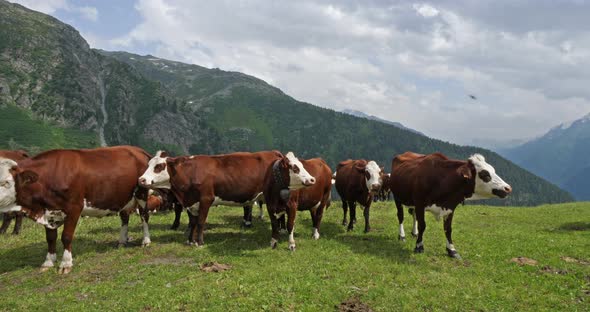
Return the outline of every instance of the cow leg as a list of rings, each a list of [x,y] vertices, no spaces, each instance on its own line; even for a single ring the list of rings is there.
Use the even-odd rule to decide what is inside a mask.
[[[356,202],[352,201],[348,202],[348,203],[350,210],[350,219],[347,231],[352,231],[354,228],[354,223],[356,223]]]
[[[395,203],[397,210],[397,216],[399,224],[399,232],[398,239],[403,242],[405,242],[406,238],[405,237],[405,233],[403,224],[404,220],[404,215],[403,206],[401,202],[401,201],[396,200]]]
[[[287,224],[287,230],[289,234],[289,248],[291,251],[295,251],[296,247],[294,236],[294,224],[296,217],[297,210],[297,206],[295,205],[289,205],[288,209]]]
[[[262,208],[263,202],[258,200],[257,205],[259,209],[259,214],[258,218],[259,220],[263,220],[264,219],[263,206]]]
[[[142,223],[143,234],[142,247],[146,247],[150,245],[151,243],[150,235],[149,230],[149,211],[146,206],[145,208],[140,208],[140,216]]]
[[[119,211],[119,215],[121,220],[121,225],[120,236],[118,244],[118,247],[124,247],[127,243],[129,239],[128,234],[129,213],[125,210]]]
[[[320,238],[320,229],[321,223],[323,216],[323,211],[324,213],[326,203],[322,202],[320,205],[312,215],[313,227],[313,232],[312,237],[316,240]]]
[[[370,202],[368,205],[364,207],[364,208],[365,228],[364,233],[366,233],[370,232],[371,228],[370,227],[369,216],[370,218]]]
[[[203,246],[204,244],[204,231],[209,209],[213,202],[213,199],[201,199],[200,201],[199,214],[197,219],[198,223],[197,224],[197,242],[198,246]]]
[[[188,234],[187,244],[189,245],[193,245],[198,246],[196,238],[198,238],[197,237],[196,233],[198,221],[199,209],[200,204],[198,203],[197,203],[192,206],[187,208],[187,212],[189,217]]]
[[[15,226],[12,233],[14,235],[18,235],[20,232],[22,224],[23,216],[24,216],[23,213],[19,212],[17,212],[15,218]]]
[[[2,234],[6,233],[7,230],[10,225],[11,221],[13,217],[12,217],[11,213],[4,213],[2,214],[3,218],[3,221],[1,226],[0,227],[0,234]]]
[[[444,222],[444,227],[445,235],[447,239],[446,249],[448,254],[451,258],[461,259],[461,257],[454,247],[452,240],[452,221],[454,213],[454,212],[445,217]]]
[[[287,229],[285,213],[283,213],[279,218],[278,216],[279,233],[287,233]]]
[[[180,221],[183,209],[182,205],[177,203],[174,204],[174,206],[175,218],[172,225],[170,229],[172,230],[176,230],[178,229],[180,225]]]
[[[280,234],[279,231],[279,227],[280,227],[278,218],[276,217],[274,213],[275,209],[274,209],[270,207],[272,206],[267,203],[267,209],[269,217],[271,224],[272,233],[271,242],[271,247],[272,249],[276,249],[278,242]],[[275,206],[277,205],[272,205]]]
[[[46,234],[46,239],[48,246],[48,251],[45,262],[42,265],[40,270],[43,272],[47,271],[51,268],[53,268],[57,260],[56,250],[57,234],[57,229],[53,229],[45,228]]]
[[[65,217],[64,227],[61,238],[62,243],[64,247],[64,251],[58,272],[60,274],[67,274],[71,272],[73,266],[72,249],[72,243],[74,238],[74,234],[77,224],[78,220],[80,216],[81,207],[78,209],[70,209],[70,211],[78,211],[78,213],[75,212],[70,214]]]
[[[418,235],[418,222],[416,218],[415,210],[417,210],[414,208],[409,208],[409,213],[413,216],[413,220],[412,235],[413,237],[417,237]]]
[[[348,205],[346,201],[344,200],[342,200],[343,216],[343,218],[342,225],[345,226],[347,225],[347,221]]]
[[[252,227],[252,205],[250,204],[248,205],[244,205],[243,208],[243,227],[248,228]]]
[[[424,207],[420,207],[416,206],[414,211],[418,224],[418,236],[415,249],[414,252],[419,253],[423,253],[424,251],[423,240],[423,235],[426,228],[425,217],[425,209]]]

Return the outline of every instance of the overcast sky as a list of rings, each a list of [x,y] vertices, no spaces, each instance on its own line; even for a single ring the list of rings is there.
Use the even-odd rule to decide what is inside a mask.
[[[299,100],[338,110],[349,108],[401,123],[433,137],[464,144],[483,139],[508,140],[539,136],[558,124],[580,118],[590,112],[590,1],[520,1],[440,1],[426,2],[365,0],[361,1],[260,1],[238,0],[233,1],[155,0],[120,1],[22,0],[23,5],[52,15],[78,29],[92,47],[110,50],[122,50],[211,67],[242,72],[261,78]]]

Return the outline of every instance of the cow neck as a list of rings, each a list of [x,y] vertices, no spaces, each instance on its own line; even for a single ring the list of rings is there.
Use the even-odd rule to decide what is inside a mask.
[[[275,183],[273,185],[279,189],[280,190],[284,189],[288,189],[289,184],[288,183],[283,177],[283,175],[280,169],[280,165],[281,159],[277,159],[273,164],[272,168],[273,178]]]
[[[472,197],[475,191],[475,180],[477,176],[477,172],[474,165],[470,162],[468,160],[467,165],[471,172],[472,177],[473,178],[469,180],[468,185],[468,186],[465,190],[464,199]]]

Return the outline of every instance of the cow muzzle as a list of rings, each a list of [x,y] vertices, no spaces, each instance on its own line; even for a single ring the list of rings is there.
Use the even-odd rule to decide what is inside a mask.
[[[505,198],[512,192],[512,188],[509,186],[507,186],[502,189],[493,189],[491,193],[500,198]]]
[[[142,186],[147,187],[149,186],[147,182],[146,178],[142,177],[141,176],[138,180],[139,185]],[[153,182],[152,183],[153,185]]]
[[[378,192],[380,189],[381,185],[378,183],[373,183],[371,186],[371,191],[374,192]]]
[[[305,186],[310,186],[314,185],[316,181],[315,178],[311,177],[312,178],[306,179],[301,183]]]

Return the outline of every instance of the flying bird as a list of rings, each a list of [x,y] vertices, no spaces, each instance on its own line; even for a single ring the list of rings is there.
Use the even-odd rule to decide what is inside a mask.
[[[477,97],[475,95],[469,94],[469,97],[474,100],[477,100]]]

